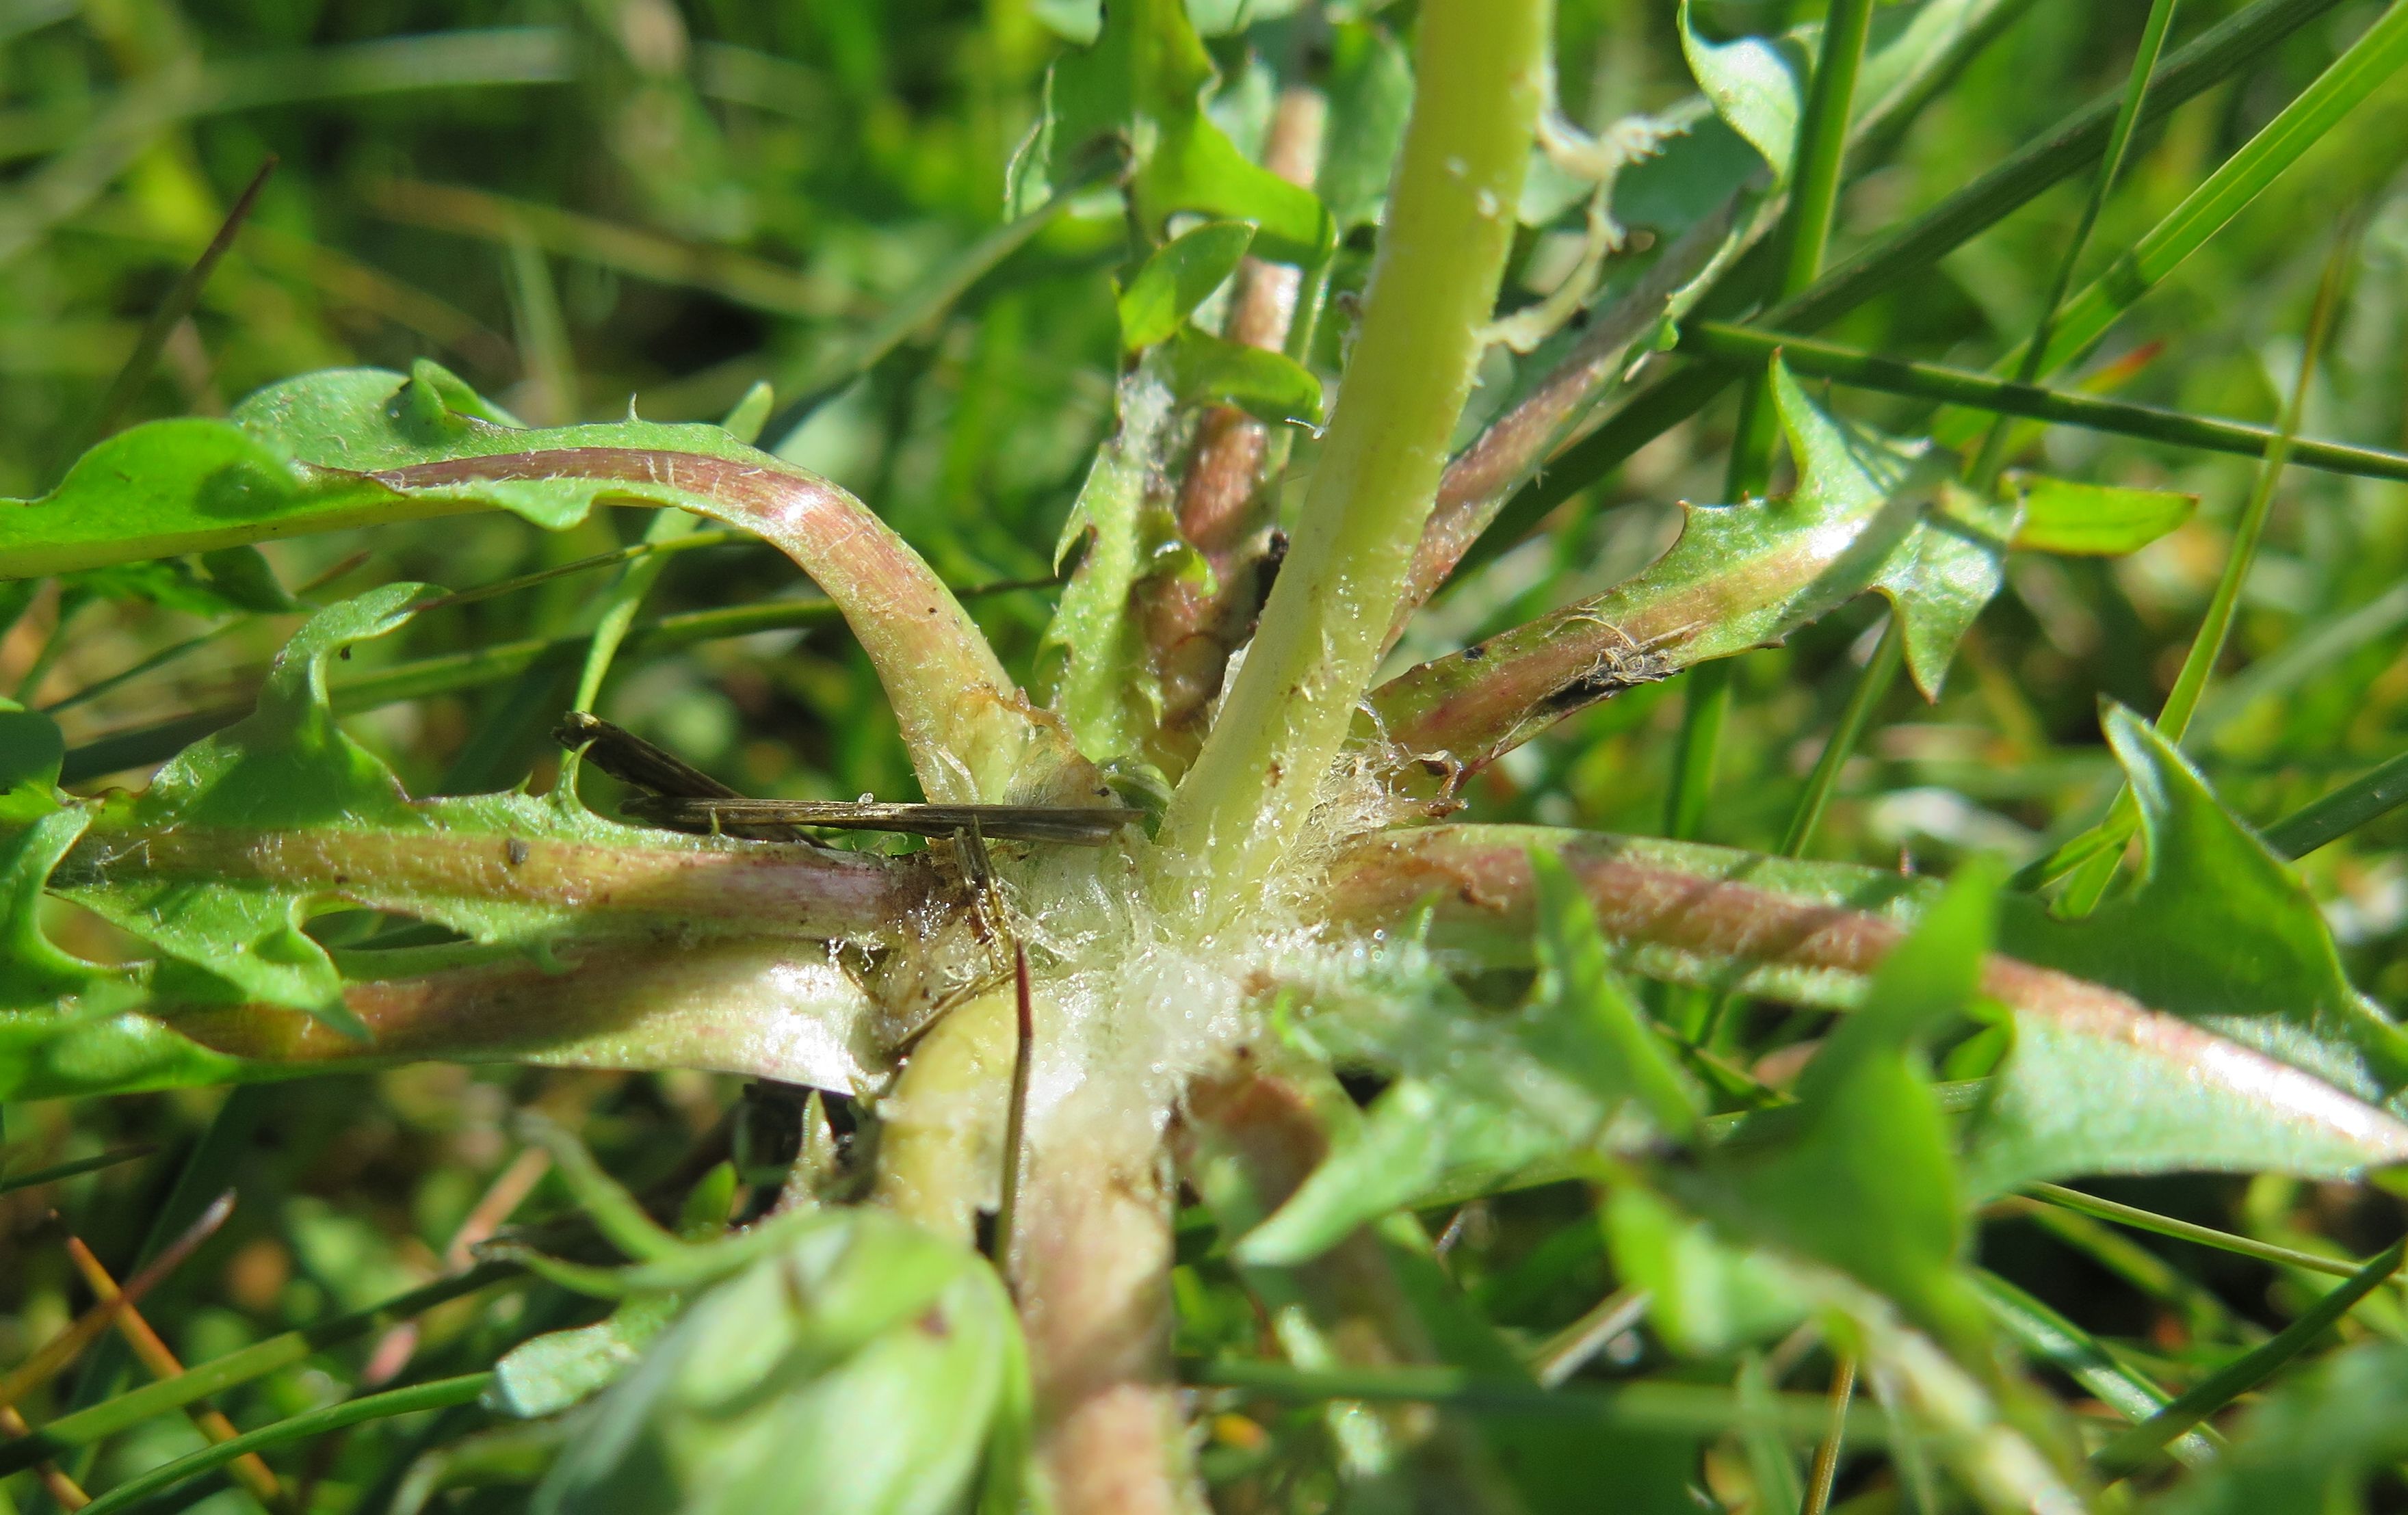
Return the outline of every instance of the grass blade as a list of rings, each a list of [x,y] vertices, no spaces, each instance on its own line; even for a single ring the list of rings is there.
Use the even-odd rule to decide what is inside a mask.
[[[1713,1433],[1738,1427],[1749,1417],[1729,1389],[1664,1382],[1639,1382],[1609,1391],[1542,1389],[1527,1381],[1481,1377],[1461,1367],[1442,1366],[1310,1370],[1262,1361],[1218,1359],[1182,1363],[1181,1377],[1191,1385],[1232,1389],[1288,1403],[1350,1400],[1378,1403],[1422,1402],[1462,1410],[1580,1421],[1663,1433]],[[1824,1395],[1774,1394],[1759,1409],[1765,1421],[1797,1441],[1810,1442],[1828,1432],[1830,1410]],[[1886,1429],[1874,1417],[1852,1410],[1845,1424],[1849,1436],[1868,1444],[1886,1444]]]
[[[1842,1355],[1836,1365],[1828,1393],[1830,1424],[1828,1430],[1817,1444],[1811,1467],[1801,1515],[1825,1515],[1830,1502],[1856,1378],[1857,1365],[1854,1355]]]
[[[2408,801],[2408,752],[2403,752],[2341,788],[2264,829],[2261,838],[2280,854],[2295,859],[2308,854]]]
[[[463,186],[389,179],[370,182],[364,196],[369,208],[387,220],[509,245],[523,240],[540,250],[666,285],[704,290],[738,305],[776,316],[826,319],[842,311],[826,283],[751,255],[542,205],[525,202]]]
[[[63,1510],[70,1512],[80,1510],[91,1503],[91,1496],[76,1479],[54,1463],[46,1461],[36,1465],[36,1479]],[[12,1408],[0,1408],[0,1433],[15,1438],[31,1434],[31,1428],[21,1413]]]
[[[1947,365],[1887,357],[1817,339],[1721,322],[1700,321],[1684,326],[1679,350],[1739,366],[1759,364],[1777,353],[1794,371],[1871,391],[1933,400],[2209,451],[2264,458],[2281,436],[2277,427],[2205,417],[2147,405],[2107,399],[2074,390],[2024,384]],[[2342,475],[2408,480],[2408,454],[2320,439],[2294,438],[2289,462]]]
[[[518,401],[534,425],[564,425],[581,419],[576,362],[551,264],[544,251],[522,225],[514,224],[503,244],[505,281],[522,381]]]
[[[95,1305],[0,1379],[0,1408],[14,1408],[25,1395],[51,1379],[111,1326],[116,1317],[162,1281],[221,1226],[233,1210],[235,1197],[231,1191],[222,1194],[168,1247],[136,1274],[119,1293]]]
[[[123,1149],[67,1162],[22,1174],[0,1177],[0,1195],[103,1169],[152,1154],[158,1150],[153,1146],[142,1146]]]
[[[423,1313],[436,1306],[520,1276],[523,1271],[514,1265],[489,1262],[371,1307],[274,1336],[94,1406],[51,1421],[28,1437],[0,1445],[0,1478],[30,1466],[41,1459],[95,1443],[140,1423],[305,1360],[318,1352]]]
[[[194,308],[205,285],[248,218],[266,182],[279,164],[270,154],[239,195],[199,258],[184,271],[154,309],[85,431],[78,436],[64,455],[70,459],[79,456],[93,441],[114,432],[150,375],[172,332]]]
[[[2353,1277],[2363,1265],[2359,1262],[2317,1255],[2170,1218],[2054,1184],[2037,1183],[2027,1186],[2024,1193],[2043,1202],[2104,1220],[2275,1264],[2338,1277]]]
[[[1894,681],[1903,661],[1904,639],[1894,613],[1870,661],[1862,671],[1818,760],[1780,848],[1784,856],[1801,857],[1812,842],[1844,765],[1856,747],[1872,712]],[[2044,340],[2099,213],[2119,170],[2174,7],[2174,0],[2154,0],[2123,99],[2081,218],[2063,255],[2041,316],[2035,342]],[[2004,417],[1996,418],[1967,474],[1974,492],[1986,496],[1994,485],[2010,428]],[[2017,374],[2027,383],[2033,376],[2028,371]]]
[[[1777,301],[1791,299],[1812,285],[1819,273],[1836,216],[1849,115],[1871,20],[1872,0],[1835,0],[1823,28],[1790,169],[1791,197],[1778,237]],[[1765,493],[1778,433],[1775,420],[1760,375],[1743,392],[1728,472],[1726,495],[1734,502]]]
[[[494,1375],[482,1371],[348,1400],[268,1425],[190,1454],[139,1475],[109,1491],[86,1508],[93,1515],[121,1515],[125,1510],[152,1507],[153,1496],[263,1448],[328,1433],[369,1421],[466,1403],[479,1397]]]
[[[561,28],[501,27],[391,37],[306,51],[262,55],[214,63],[170,89],[140,83],[93,107],[89,106],[14,111],[0,117],[0,160],[41,156],[67,149],[108,121],[137,120],[159,128],[210,116],[268,107],[408,92],[566,82],[572,75],[569,38]]]
[[[1802,857],[1811,845],[1847,760],[1852,756],[1882,696],[1887,693],[1904,661],[1904,641],[1893,618],[1885,624],[1870,659],[1859,675],[1809,778],[1808,786],[1790,821],[1778,850],[1783,857]]]
[[[1992,1316],[2023,1351],[2068,1375],[2104,1404],[2134,1422],[2144,1420],[2167,1404],[2172,1396],[2150,1380],[2117,1362],[2096,1338],[2011,1282],[1985,1270],[1976,1273],[1973,1280]],[[2201,1427],[2174,1437],[2169,1445],[2170,1453],[2189,1467],[2213,1462],[2222,1439],[2212,1428]]]
[[[2061,307],[2100,213],[2119,173],[2175,7],[2175,0],[2153,0],[2116,118],[2084,208],[2061,257],[2041,315],[2015,372],[2018,382],[2035,379]],[[1977,493],[1988,493],[2002,462],[2011,430],[2002,418],[1994,420],[1966,477]]]
[[[773,450],[817,407],[877,364],[969,293],[975,285],[1035,238],[1079,196],[1122,170],[1118,154],[1106,151],[1091,161],[1084,171],[1058,187],[1044,204],[994,229],[939,265],[852,340],[832,345],[808,369],[781,379],[779,387],[795,393],[797,397],[767,420],[761,432]]]
[[[538,663],[581,659],[592,641],[588,635],[553,638],[528,638],[404,663],[334,684],[330,694],[337,714],[351,714],[403,701],[480,687],[515,678]],[[624,650],[655,652],[769,631],[809,629],[842,619],[834,602],[819,595],[675,614],[632,624]],[[72,784],[166,759],[191,743],[250,714],[248,704],[231,704],[103,735],[68,751],[60,781]],[[972,586],[954,593],[962,600],[1051,588],[1059,581],[1052,577]]]
[[[1558,1388],[1609,1343],[1640,1323],[1653,1302],[1653,1293],[1643,1288],[1625,1287],[1600,1301],[1574,1322],[1541,1343],[1530,1358],[1531,1373],[1543,1389]]]
[[[2408,63],[2408,7],[2393,6],[2273,120],[2221,165],[2171,214],[2069,305],[2048,338],[2046,352],[2034,371],[2054,371],[2085,352],[2118,317],[2228,222],[2368,95]]]
[[[2172,742],[2180,744],[2225,648],[2237,614],[2242,587],[2256,558],[2277,486],[2286,468],[2312,382],[2358,245],[2355,219],[2337,239],[2326,264],[2303,343],[2298,375],[2251,493],[2242,510],[2219,580],[2174,682],[2157,716],[2157,728]],[[2120,789],[2110,814],[2099,828],[2109,845],[2092,851],[2077,865],[2060,901],[2060,908],[2074,915],[2086,914],[2101,896],[2123,861],[2121,843],[2137,827],[2139,811],[2128,784]],[[2055,877],[2048,867],[2062,850],[2026,871],[2042,879]],[[2408,7],[2393,13],[2408,17]]]
[[[2102,155],[2122,100],[2119,93],[2101,97],[2069,116],[2054,130],[1914,218],[1873,240],[1816,279],[1811,287],[1757,318],[1761,326],[1812,331],[1923,270]],[[1610,472],[1653,438],[1706,407],[1731,382],[1731,375],[1692,366],[1645,385],[1587,436],[1560,452],[1546,474],[1525,486],[1502,510],[1457,571],[1457,579],[1520,539],[1560,503]],[[2275,47],[2335,7],[2340,0],[2258,0],[2175,51],[2153,79],[2138,121],[2145,129],[2212,86],[2261,61]]]
[[[182,1364],[136,1307],[129,1304],[122,1307],[116,1322],[122,1338],[149,1373],[160,1379],[176,1377],[183,1371]],[[71,1235],[65,1239],[69,1255],[95,1298],[106,1304],[118,1298],[122,1292],[116,1280],[80,1238]],[[234,1462],[233,1476],[251,1494],[271,1508],[280,1508],[279,1480],[262,1459],[249,1453]],[[239,1433],[221,1411],[194,1407],[188,1411],[194,1423],[210,1442],[221,1443],[236,1439]]]
[[[212,1199],[234,1185],[238,1165],[280,1097],[264,1085],[240,1085],[229,1090],[181,1165],[167,1194],[150,1216],[136,1257],[137,1265],[159,1254],[179,1231],[202,1214]],[[83,1365],[66,1404],[78,1409],[106,1399],[120,1385],[125,1370],[125,1353],[113,1342],[104,1341]]]
[[[1786,299],[1811,285],[1821,267],[1836,212],[1856,75],[1861,64],[1872,13],[1871,0],[1834,0],[1822,31],[1790,171],[1791,199],[1778,236],[1780,265],[1776,296]],[[1732,663],[1724,659],[1691,671],[1683,690],[1683,713],[1666,805],[1667,836],[1694,840],[1700,833],[1731,704]],[[1726,498],[1737,503],[1763,494],[1768,487],[1779,423],[1761,368],[1743,388],[1727,474]],[[1670,1020],[1693,1040],[1706,1040],[1718,1018],[1712,999],[1692,990],[1673,993]]]
[[[2408,1255],[2408,1237],[2403,1237],[2366,1265],[2277,1335],[2203,1380],[2099,1450],[2091,1459],[2094,1469],[2104,1478],[2119,1479],[2140,1469],[2159,1448],[2263,1382],[2311,1345],[2357,1304],[2392,1276]]]
[[[601,568],[701,548],[759,542],[757,536],[731,527],[694,531],[668,540],[645,540],[610,551],[595,554],[532,572],[447,594],[421,605],[421,613],[474,603],[526,589],[560,578]],[[689,516],[668,517],[665,514],[662,519],[699,520]]]

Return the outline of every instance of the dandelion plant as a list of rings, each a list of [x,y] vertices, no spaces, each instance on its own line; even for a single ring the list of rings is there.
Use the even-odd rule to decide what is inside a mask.
[[[12,194],[9,251],[65,279],[72,238],[116,236],[192,163],[121,138],[301,109],[400,90],[531,91],[602,126],[579,147],[630,223],[497,188],[265,170],[110,372],[76,442],[28,448],[0,528],[0,1087],[14,1144],[0,1191],[50,1191],[99,1244],[22,1228],[0,1443],[13,1508],[641,1511],[1747,1510],[2355,1509],[2408,1449],[2396,1290],[2408,1058],[2399,998],[2397,806],[2399,375],[2385,350],[2401,247],[2397,87],[2408,7],[2283,0],[2100,14],[2045,0],[1782,7],[1426,0],[1414,7],[1117,0],[940,23],[989,73],[982,126],[902,166],[904,19],[833,3],[795,30],[631,0],[533,27],[385,37],[205,64],[173,17],[78,21],[133,72],[91,121],[28,106],[10,130],[58,148]],[[366,1204],[393,1154],[322,1195],[259,1182],[265,1140],[319,1162],[409,1088],[426,1109],[483,1108],[484,1153],[409,1199],[442,1233],[396,1251]],[[607,406],[595,346],[629,279],[752,312],[760,349]],[[244,357],[268,382],[222,405],[196,342],[290,306],[284,278],[374,306],[426,340],[378,365],[322,366],[333,326]],[[321,193],[485,250],[499,326],[296,232]],[[982,223],[929,250],[810,227],[777,178],[806,162],[916,195],[953,174]],[[2249,350],[2197,369],[2150,292],[2191,290],[2265,202],[2287,208],[2295,249],[2225,276]],[[2020,145],[1976,119],[2077,32],[2115,53]],[[178,1145],[103,1151],[117,1110]]]

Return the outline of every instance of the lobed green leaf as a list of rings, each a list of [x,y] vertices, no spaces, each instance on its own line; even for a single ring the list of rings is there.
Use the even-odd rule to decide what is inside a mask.
[[[1056,547],[1057,564],[1085,543],[1039,647],[1050,661],[1039,686],[1065,720],[1081,750],[1103,762],[1137,752],[1158,718],[1162,703],[1159,679],[1147,650],[1132,595],[1140,580],[1174,562],[1183,567],[1194,555],[1168,551],[1178,540],[1172,501],[1165,494],[1167,455],[1173,443],[1175,397],[1162,377],[1158,361],[1145,361],[1122,379],[1116,390],[1118,427],[1096,455]]]
[[[1896,1302],[1912,1319],[1962,1354],[1975,1351],[1985,1334],[1984,1317],[1957,1261],[1967,1232],[1950,1132],[1928,1081],[1923,1050],[1944,1023],[1972,1008],[1987,948],[1996,891],[1995,874],[1976,868],[1960,877],[1928,908],[1914,932],[1887,954],[1873,976],[1861,1008],[1840,1026],[1808,1065],[1798,1088],[1798,1106],[1753,1116],[1677,1189],[1724,1229],[1837,1267]]]
[[[1370,1219],[1448,1192],[1480,1192],[1538,1165],[1578,1165],[1584,1151],[1637,1151],[1664,1138],[1684,1143],[1696,1139],[1700,1105],[1613,970],[1593,913],[1569,871],[1550,853],[1533,849],[1529,862],[1538,883],[1540,974],[1526,1003],[1511,1018],[1484,1015],[1442,982],[1329,1031],[1343,1043],[1320,1042],[1321,1051],[1371,1052],[1383,1065],[1407,1069],[1283,1207],[1239,1243],[1236,1255],[1250,1265],[1290,1265],[1316,1255]]]
[[[2010,475],[2006,481],[2019,510],[2011,545],[2019,549],[2068,555],[2113,556],[2133,552],[2181,526],[2197,512],[2198,496],[2176,492],[2093,484],[2044,477]]]
[[[1908,667],[1926,694],[1935,698],[1963,633],[2000,586],[2014,508],[1981,500],[1953,483],[1951,459],[1924,444],[1904,444],[1839,420],[1811,400],[1776,357],[1771,367],[1771,390],[1798,466],[1798,486],[1788,497],[1713,507],[1686,506],[1682,534],[1669,551],[1639,575],[1595,597],[1397,677],[1374,691],[1357,739],[1385,738],[1397,757],[1436,764],[1451,784],[1592,701],[1696,664],[1771,643],[1870,590],[1890,599],[1903,633]]]
[[[2196,769],[2153,727],[2127,708],[2109,707],[2102,723],[2139,803],[2146,865],[2136,887],[2078,920],[2057,920],[2033,902],[2017,900],[2001,922],[2002,949],[2116,989],[2361,1093],[2386,1094],[2408,1083],[2408,1035],[2348,982],[2324,915],[2288,865],[2218,802]]]
[[[2012,897],[2002,908],[2000,946],[2024,956],[1993,955],[1983,969],[1982,993],[2014,1011],[2014,1045],[1966,1130],[1966,1191],[1985,1195],[2032,1179],[2110,1172],[2273,1171],[2334,1178],[2408,1159],[2408,1127],[2352,1090],[2372,1093],[2348,1045],[2318,1044],[2301,1022],[2286,1040],[2272,1035],[2282,1017],[2265,1014],[2250,1046],[2216,1034],[2233,1023],[2226,987],[2210,972],[2190,982],[2169,965],[2201,951],[2186,930],[2137,915],[2126,922],[2116,955],[2099,954],[2098,970],[2125,982],[2091,983],[2055,961],[2048,928],[2026,930],[2033,909]],[[1760,857],[1739,850],[1634,838],[1576,838],[1537,827],[1441,826],[1362,840],[1337,860],[1329,904],[1338,920],[1396,932],[1422,920],[1440,958],[1496,965],[1529,962],[1537,902],[1525,851],[1535,845],[1557,849],[1598,911],[1600,927],[1629,970],[1661,980],[1839,1009],[1862,1006],[1877,967],[1930,907],[1932,885],[1873,868]],[[2330,938],[2287,938],[2264,926],[2235,939],[2258,953],[2258,978],[2315,987]],[[1306,1022],[1317,1044],[1397,1067],[1383,1020],[1330,996],[1333,1014]],[[1350,1024],[1366,1026],[1360,1043],[1337,1039]],[[2128,976],[2155,965],[2157,978]]]
[[[1096,43],[1057,62],[1046,77],[1043,116],[1011,164],[1010,199],[1016,208],[1032,208],[1076,172],[1077,164],[1099,138],[1120,139],[1133,149],[1134,164],[1127,190],[1137,220],[1150,237],[1164,236],[1172,215],[1186,212],[1254,224],[1260,255],[1300,264],[1318,263],[1334,244],[1334,226],[1316,196],[1247,159],[1204,112],[1200,99],[1213,79],[1213,66],[1180,0],[1129,0],[1108,7]]]
[[[1119,293],[1117,307],[1124,351],[1134,353],[1172,337],[1202,303],[1234,273],[1254,238],[1254,228],[1243,222],[1211,221],[1181,234],[1150,255]]]
[[[1757,150],[1777,184],[1787,177],[1795,157],[1795,141],[1804,108],[1805,80],[1810,65],[1806,49],[1795,35],[1773,37],[1742,37],[1723,45],[1710,42],[1696,30],[1690,0],[1683,0],[1677,16],[1683,51],[1701,90],[1724,121]]]
[[[439,366],[422,361],[407,379],[375,369],[333,370],[274,385],[244,401],[228,421],[172,421],[136,427],[93,449],[49,497],[0,511],[0,577],[44,573],[255,542],[276,536],[466,510],[506,509],[550,529],[573,524],[603,500],[684,509],[754,530],[779,546],[837,601],[880,673],[930,799],[1089,802],[1098,787],[1056,724],[1026,704],[951,593],[891,530],[834,485],[742,444],[718,426],[628,422],[524,431]]]

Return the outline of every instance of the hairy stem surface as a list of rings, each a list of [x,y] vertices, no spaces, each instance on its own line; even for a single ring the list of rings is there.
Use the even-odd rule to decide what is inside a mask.
[[[1362,325],[1292,550],[1215,727],[1165,820],[1155,858],[1156,900],[1210,928],[1237,915],[1298,837],[1374,666],[1445,464],[1446,446],[1471,383],[1508,249],[1547,65],[1547,7],[1538,0],[1442,0],[1423,9],[1417,46],[1416,99]]]
[[[880,674],[926,798],[940,803],[1079,803],[1095,799],[1099,787],[1054,716],[1035,707],[1011,681],[960,604],[926,564],[861,504],[833,484],[760,455],[760,463],[703,453],[599,446],[457,458],[383,470],[366,476],[391,490],[412,495],[516,480],[592,479],[624,485],[630,500],[681,507],[758,533],[795,560],[835,602]]]

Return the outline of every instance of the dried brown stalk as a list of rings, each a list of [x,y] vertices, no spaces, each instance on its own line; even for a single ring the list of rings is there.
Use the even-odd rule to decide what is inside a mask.
[[[36,1465],[36,1477],[54,1501],[64,1510],[72,1512],[82,1508],[92,1502],[91,1497],[75,1479],[51,1461],[45,1460]],[[0,1432],[11,1437],[24,1437],[33,1434],[32,1427],[13,1407],[0,1408]]]
[[[136,1359],[155,1379],[169,1379],[185,1371],[173,1351],[130,1303],[119,1309],[116,1326]],[[277,1476],[256,1453],[246,1453],[232,1464],[228,1472],[251,1494],[271,1508],[287,1508]],[[100,1303],[107,1304],[120,1300],[122,1289],[97,1256],[78,1237],[70,1235],[64,1243],[76,1266]],[[233,1440],[239,1434],[232,1422],[215,1408],[186,1407],[193,1423],[214,1444]]]
[[[60,1372],[111,1326],[118,1316],[172,1274],[232,1213],[235,1197],[231,1190],[213,1202],[188,1228],[131,1279],[120,1293],[96,1304],[0,1379],[0,1408],[13,1408],[23,1397]]]

